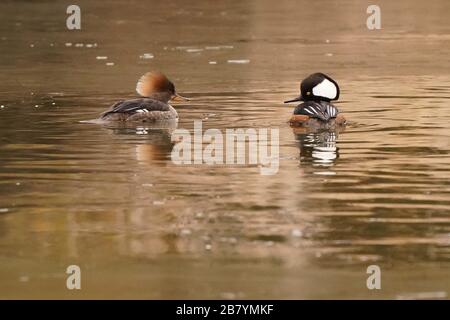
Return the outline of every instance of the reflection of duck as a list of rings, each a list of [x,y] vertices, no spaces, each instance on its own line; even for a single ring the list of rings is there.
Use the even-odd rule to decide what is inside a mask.
[[[339,149],[336,145],[337,139],[341,130],[306,130],[302,127],[293,129],[300,152],[300,160],[302,164],[310,164],[322,166],[333,166],[339,155]]]
[[[171,141],[171,133],[166,130],[147,130],[147,135],[150,131],[150,137],[158,137],[157,141],[153,140],[151,143],[147,143],[141,144],[136,145],[136,157],[139,162],[147,163],[151,163],[156,160],[165,160],[170,159],[171,154],[173,147],[176,144]]]
[[[176,111],[168,102],[175,99],[189,100],[177,94],[173,83],[164,75],[158,72],[149,72],[142,76],[139,80],[137,84],[136,90],[142,98],[120,101],[112,105],[110,109],[102,113],[100,119],[108,121],[123,121],[152,122],[178,119],[178,115]]]
[[[301,83],[301,93],[299,97],[291,100],[285,101],[285,103],[300,101],[305,101],[294,109],[294,113],[290,120],[291,126],[300,126],[322,128],[333,128],[344,125],[346,121],[344,117],[340,114],[338,109],[330,102],[333,100],[338,100],[340,91],[338,84],[330,77],[322,73],[315,73],[304,79]]]
[[[166,160],[170,158],[171,152],[176,142],[172,142],[172,133],[177,127],[177,121],[168,121],[166,122],[161,122],[152,124],[138,125],[128,122],[117,122],[105,123],[104,127],[111,130],[114,134],[123,135],[137,135],[142,137],[142,143],[136,145],[136,159],[140,162],[152,163],[156,160]]]

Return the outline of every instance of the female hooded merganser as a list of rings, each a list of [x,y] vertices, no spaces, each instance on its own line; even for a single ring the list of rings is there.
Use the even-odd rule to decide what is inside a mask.
[[[299,97],[291,100],[285,101],[285,103],[300,101],[305,101],[294,109],[294,113],[289,122],[290,122],[291,126],[300,126],[323,127],[330,128],[334,126],[343,126],[346,122],[345,118],[341,115],[336,107],[330,103],[333,100],[338,100],[340,91],[338,84],[330,77],[322,73],[314,73],[304,79],[301,83],[300,89],[301,93]]]
[[[177,94],[173,83],[164,75],[158,72],[148,72],[139,79],[136,87],[136,91],[142,98],[120,101],[112,105],[110,109],[102,113],[100,119],[110,121],[128,121],[151,122],[170,120],[174,120],[178,119],[178,115],[176,111],[168,102],[171,100],[181,99],[187,101],[188,99]]]

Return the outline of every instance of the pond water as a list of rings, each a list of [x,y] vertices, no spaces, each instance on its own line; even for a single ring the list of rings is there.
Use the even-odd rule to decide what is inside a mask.
[[[0,5],[0,287],[0,298],[194,298],[254,299],[355,298],[447,298],[450,293],[450,107],[450,33],[448,1],[378,1],[382,11],[382,29],[371,31],[366,28],[366,5],[358,1],[321,1],[317,3],[258,1],[199,2],[187,4],[183,1],[145,2],[120,0],[107,2],[78,1],[82,14],[82,30],[70,31],[65,28],[66,5],[59,2],[3,1]],[[170,129],[156,129],[149,126],[118,126],[80,123],[95,117],[117,100],[134,97],[135,84],[140,75],[152,69],[166,72],[181,94],[192,98],[191,102],[174,104],[180,116],[178,127],[192,131],[195,120],[203,120],[203,129],[252,128],[279,128],[280,169],[276,175],[263,176],[256,165],[240,166],[177,165],[171,161]],[[341,85],[341,97],[337,105],[350,122],[343,131],[318,133],[291,129],[287,123],[294,106],[281,103],[297,94],[300,79],[319,70],[332,76]],[[75,263],[82,269],[82,290],[66,290],[66,267]],[[366,267],[375,264],[382,269],[382,290],[368,290]]]

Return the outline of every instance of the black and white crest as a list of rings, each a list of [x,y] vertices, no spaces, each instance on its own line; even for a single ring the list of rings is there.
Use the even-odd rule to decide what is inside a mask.
[[[340,92],[338,84],[333,79],[326,75],[322,73],[314,73],[309,76],[302,81],[300,87],[301,94],[296,98],[284,102],[287,103],[299,101],[327,101],[338,100]]]
[[[326,101],[337,100],[339,97],[339,93],[340,93],[338,84],[333,79],[326,75],[322,73],[314,73],[303,80],[301,84],[301,93],[304,100],[322,99]]]

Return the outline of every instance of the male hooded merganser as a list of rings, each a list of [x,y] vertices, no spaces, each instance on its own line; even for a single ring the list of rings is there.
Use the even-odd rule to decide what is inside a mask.
[[[338,100],[340,91],[338,84],[330,77],[322,73],[314,73],[304,79],[301,83],[300,89],[301,93],[299,97],[291,100],[285,101],[285,103],[300,101],[305,101],[294,109],[294,113],[289,122],[293,126],[302,126],[325,127],[329,128],[338,125],[344,125],[346,122],[345,118],[341,115],[336,107],[330,103],[333,100]]]
[[[178,115],[176,111],[168,102],[175,99],[190,100],[177,94],[173,83],[164,75],[158,72],[148,72],[139,79],[136,87],[136,91],[142,98],[120,101],[111,106],[110,109],[102,113],[100,119],[111,121],[128,121],[151,122],[170,120],[174,120],[178,119]]]

